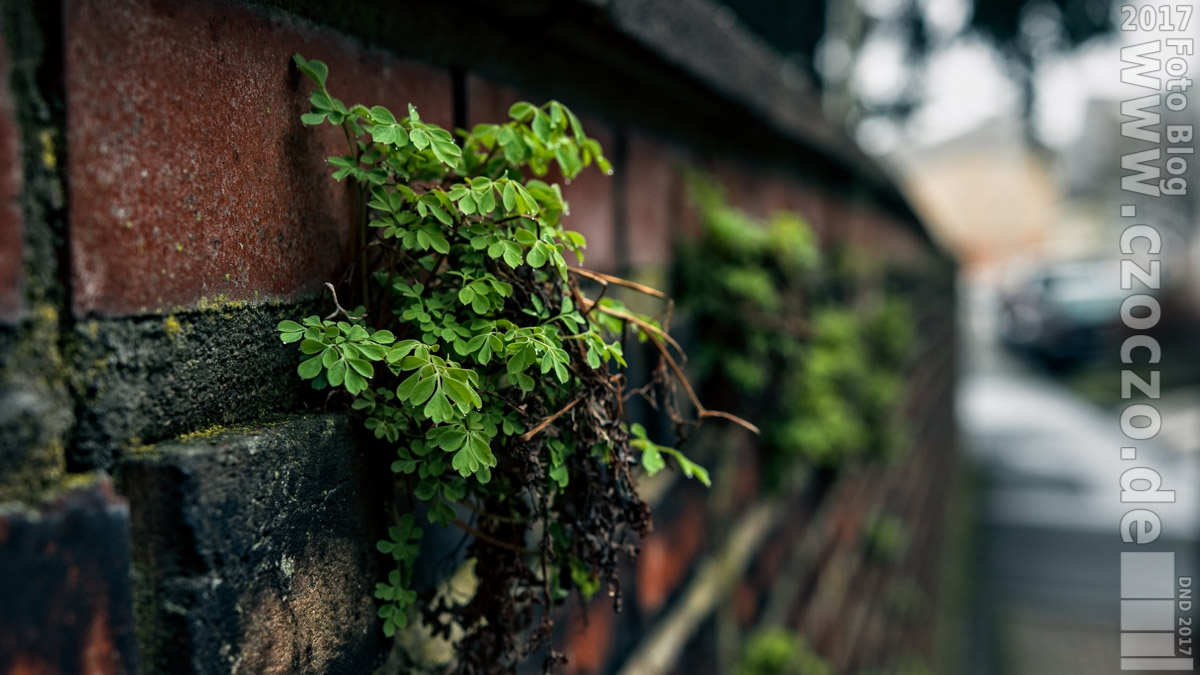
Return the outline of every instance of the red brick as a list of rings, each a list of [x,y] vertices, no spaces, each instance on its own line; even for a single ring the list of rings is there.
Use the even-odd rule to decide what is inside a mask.
[[[656,532],[642,540],[636,561],[637,569],[637,600],[639,608],[643,613],[650,615],[657,613],[663,606],[671,590],[665,577],[671,554],[670,543],[664,533]]]
[[[469,126],[485,123],[501,123],[509,120],[508,111],[512,104],[522,100],[537,104],[542,102],[511,88],[498,84],[474,75],[468,75],[466,79],[466,101],[467,121]]]
[[[568,638],[564,651],[568,661],[565,671],[568,675],[597,675],[603,672],[609,655],[612,641],[615,616],[611,602],[600,601],[591,603],[588,607],[586,614],[578,611],[574,612],[567,631]]]
[[[593,166],[584,170],[573,182],[565,183],[555,167],[542,179],[549,183],[558,182],[562,185],[563,194],[570,207],[570,214],[564,218],[564,227],[580,232],[587,240],[585,255],[585,267],[604,272],[615,272],[617,258],[613,195],[613,178],[605,175]],[[525,100],[538,105],[545,102],[475,76],[469,76],[467,82],[467,112],[469,125],[509,121],[508,109],[515,102]],[[611,154],[614,140],[611,130],[599,120],[580,114],[580,119],[587,135],[597,140],[607,153]],[[573,256],[568,256],[568,262],[573,262]]]
[[[22,312],[23,226],[19,203],[22,180],[19,141],[11,97],[7,84],[9,80],[9,63],[7,46],[0,35],[0,75],[3,79],[0,85],[0,321],[11,322],[17,319]]]
[[[878,211],[872,210],[866,216],[873,224],[874,229],[879,233],[890,258],[911,262],[915,262],[924,258],[928,252],[928,245],[922,241],[912,227]]]
[[[844,243],[852,227],[849,223],[849,210],[846,204],[840,197],[832,196],[826,193],[821,195],[821,223],[817,230],[823,244]]]
[[[769,216],[772,210],[764,198],[764,185],[768,174],[749,163],[738,159],[720,158],[711,163],[711,173],[723,187],[729,204],[757,218],[764,219]]]
[[[301,297],[334,278],[347,260],[348,187],[331,180],[324,156],[345,152],[343,136],[334,127],[305,128],[298,119],[308,108],[309,83],[290,63],[294,52],[329,64],[331,92],[348,103],[384,104],[402,115],[411,100],[428,120],[448,126],[453,113],[449,74],[371,50],[338,34],[309,28],[229,2],[166,3],[149,0],[68,0],[65,19],[74,304],[76,314],[122,315],[203,304],[204,299],[246,300]]]
[[[867,255],[867,259],[878,262],[885,258],[889,263],[901,262],[914,263],[922,259],[928,253],[928,246],[920,240],[910,225],[901,222],[874,209],[828,200],[828,208],[833,223],[832,232],[834,240],[845,242]]]
[[[637,598],[639,609],[645,614],[651,615],[657,612],[685,578],[705,545],[706,507],[703,495],[694,495],[683,496],[682,510],[671,522],[657,523],[657,529],[642,541],[636,563]]]
[[[776,174],[764,177],[762,187],[762,198],[766,212],[772,214],[779,211],[784,211],[800,215],[819,235],[820,209],[820,198],[817,190],[794,177]]]
[[[673,169],[674,160],[665,147],[655,140],[634,132],[629,139],[625,180],[627,195],[629,262],[632,267],[665,265],[670,262],[673,247],[672,208],[679,200],[675,193],[683,190],[679,174]]]
[[[688,180],[688,172],[700,170],[701,163],[695,154],[683,148],[673,146],[670,150],[672,181],[672,189],[669,196],[669,206],[670,238],[673,246],[682,239],[693,239],[701,235],[701,227],[698,214],[692,201]]]
[[[759,449],[756,443],[742,441],[738,443],[736,448],[739,458],[736,469],[734,487],[734,512],[738,513],[747,508],[761,496],[762,480],[762,463]],[[743,431],[740,435],[744,440],[748,433]]]
[[[742,579],[736,586],[732,595],[732,605],[738,625],[744,627],[751,626],[758,611],[759,596],[753,585]]]
[[[825,209],[825,200],[819,189],[811,185],[795,180],[789,193],[795,205],[795,210],[801,214],[822,243],[827,243],[829,238],[828,218]]]
[[[588,168],[568,185],[563,185],[563,193],[570,206],[570,214],[564,218],[564,226],[568,229],[578,231],[586,237],[585,266],[590,269],[610,273],[616,271],[619,258],[616,239],[613,192],[613,179],[594,168]],[[612,148],[613,135],[605,128],[592,120],[581,118],[587,134],[599,141],[604,148]]]

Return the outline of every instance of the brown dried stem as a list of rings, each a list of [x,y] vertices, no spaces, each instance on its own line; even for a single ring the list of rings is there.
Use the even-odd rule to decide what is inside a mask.
[[[535,436],[556,420],[559,417],[567,412],[582,400],[582,397],[574,400],[561,409],[543,420],[532,429],[528,431],[519,438],[523,442],[528,442]]]

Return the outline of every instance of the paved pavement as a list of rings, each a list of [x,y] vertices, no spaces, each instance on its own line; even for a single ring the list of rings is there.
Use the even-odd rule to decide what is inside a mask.
[[[983,288],[964,288],[963,376],[957,401],[964,442],[979,472],[981,521],[978,534],[977,584],[970,643],[970,675],[1098,675],[1120,672],[1120,552],[1136,548],[1120,541],[1121,516],[1137,505],[1121,503],[1120,475],[1133,466],[1151,466],[1163,476],[1165,489],[1175,489],[1177,502],[1149,507],[1161,517],[1164,535],[1154,544],[1136,550],[1176,551],[1176,574],[1195,574],[1200,517],[1200,454],[1195,452],[1197,435],[1175,427],[1193,422],[1200,409],[1181,396],[1171,400],[1159,443],[1139,442],[1137,461],[1120,460],[1120,447],[1132,445],[1119,431],[1119,413],[1084,402],[1043,374],[1004,353],[994,342],[993,296]]]

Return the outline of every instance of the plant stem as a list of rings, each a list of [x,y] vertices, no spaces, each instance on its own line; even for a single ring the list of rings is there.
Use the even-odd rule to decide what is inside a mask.
[[[460,519],[456,519],[453,524],[480,540],[497,547],[524,555],[538,554],[538,550],[523,548],[495,538],[473,527]]]

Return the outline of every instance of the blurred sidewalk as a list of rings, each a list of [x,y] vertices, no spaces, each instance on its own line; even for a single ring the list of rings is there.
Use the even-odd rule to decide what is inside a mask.
[[[969,285],[962,288],[962,379],[957,402],[964,443],[979,476],[978,575],[971,643],[971,675],[1059,675],[1119,673],[1120,552],[1123,547],[1118,529],[1122,515],[1137,505],[1121,503],[1119,476],[1133,466],[1151,466],[1163,476],[1165,489],[1176,490],[1176,503],[1151,507],[1162,519],[1164,536],[1143,550],[1175,551],[1177,575],[1195,571],[1196,532],[1200,531],[1200,489],[1196,430],[1200,425],[1200,391],[1175,392],[1157,404],[1164,416],[1163,431],[1153,442],[1131,443],[1119,431],[1119,413],[1094,406],[1001,349],[995,338],[995,294],[988,286]],[[1136,444],[1138,461],[1121,461],[1119,448]]]

